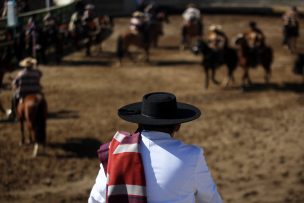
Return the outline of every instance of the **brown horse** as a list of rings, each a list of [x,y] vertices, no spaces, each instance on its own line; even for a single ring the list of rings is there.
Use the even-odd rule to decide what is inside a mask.
[[[128,55],[133,61],[133,58],[130,52],[129,51],[130,46],[134,46],[140,49],[144,50],[145,56],[145,61],[149,62],[149,54],[150,44],[149,42],[145,42],[144,37],[141,33],[132,31],[129,31],[125,33],[118,36],[117,43],[116,51],[118,59],[119,59],[119,65],[121,65],[123,57],[126,55]]]
[[[202,32],[202,25],[200,21],[196,20],[193,20],[187,23],[182,26],[182,39],[181,50],[185,50],[185,49],[193,47],[197,41],[198,40],[201,38]]]
[[[36,157],[38,153],[38,148],[41,143],[45,147],[46,139],[46,130],[47,108],[47,103],[44,97],[40,94],[28,94],[25,98],[20,100],[17,107],[17,117],[20,123],[21,136],[20,145],[24,144],[25,140],[24,131],[24,121],[26,122],[29,138],[29,142],[34,144],[33,157]]]
[[[271,67],[273,60],[273,52],[272,48],[266,45],[265,43],[259,47],[250,47],[248,40],[244,34],[239,34],[236,39],[235,42],[238,51],[239,65],[240,66],[244,69],[243,80],[243,85],[248,85],[252,84],[249,73],[250,68],[254,68],[260,65],[262,66],[265,72],[265,76],[264,76],[266,84],[267,82],[268,84],[271,76]]]

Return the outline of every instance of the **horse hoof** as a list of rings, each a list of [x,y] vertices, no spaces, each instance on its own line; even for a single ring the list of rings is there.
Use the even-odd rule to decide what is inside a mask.
[[[38,152],[39,148],[39,145],[36,143],[35,143],[33,152],[32,156],[33,158],[37,157]]]

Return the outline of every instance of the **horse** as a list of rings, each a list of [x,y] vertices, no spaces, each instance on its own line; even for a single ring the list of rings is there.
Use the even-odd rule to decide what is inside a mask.
[[[295,25],[284,25],[283,30],[283,45],[286,45],[288,49],[291,53],[296,53],[297,38],[299,37],[299,27],[298,23]]]
[[[112,17],[107,15],[100,15],[102,16],[98,16],[94,22],[97,24],[95,26],[99,29],[97,34],[96,35],[95,40],[93,40],[93,43],[99,45],[99,50],[101,53],[102,49],[102,42],[103,42],[110,37],[113,32],[114,24]]]
[[[17,108],[17,117],[19,121],[21,134],[20,139],[20,145],[23,145],[25,141],[24,122],[26,122],[29,138],[30,143],[34,143],[34,148],[32,156],[36,157],[39,151],[39,145],[43,145],[45,148],[46,140],[46,131],[47,109],[47,103],[43,95],[39,94],[29,94],[19,101]]]
[[[250,67],[253,68],[257,67],[258,65],[262,66],[265,72],[265,76],[264,76],[266,84],[268,84],[270,80],[271,74],[271,67],[273,60],[273,52],[272,48],[268,46],[264,43],[259,47],[250,47],[247,39],[245,35],[244,34],[240,34],[236,37],[235,42],[235,44],[237,47],[238,56],[239,60],[239,64],[238,65],[242,67],[244,71],[242,81],[243,79],[243,86],[252,84],[252,82],[250,78],[249,71]]]
[[[139,31],[133,31],[129,30],[129,31],[119,35],[117,39],[116,48],[116,52],[119,62],[119,64],[120,66],[125,55],[128,55],[133,61],[133,58],[130,52],[129,53],[129,48],[130,46],[134,46],[140,49],[143,49],[145,54],[145,61],[148,62],[149,60],[150,43],[149,40],[145,39],[145,37],[142,32],[141,34]],[[151,38],[149,37],[148,37],[149,39]]]
[[[159,37],[163,35],[164,33],[163,28],[163,24],[165,23],[169,23],[169,18],[166,12],[162,11],[159,11],[155,16],[155,18],[149,22],[149,28],[151,45],[156,48],[158,45]]]
[[[228,70],[227,75],[226,81],[222,84],[226,87],[229,85],[230,81],[234,81],[234,77],[233,74],[235,69],[236,69],[238,62],[237,52],[235,49],[228,46],[221,52],[216,51],[210,48],[206,42],[201,39],[199,41],[198,39],[196,45],[192,48],[192,52],[195,54],[202,54],[203,58],[202,63],[201,63],[204,69],[205,75],[205,88],[207,89],[209,86],[209,80],[210,78],[209,73],[211,70],[211,80],[212,80],[214,84],[219,84],[215,77],[217,68],[225,64]]]
[[[113,32],[114,23],[111,17],[107,15],[102,15],[97,17],[87,20],[85,24],[80,23],[75,21],[76,22],[70,21],[68,27],[69,35],[72,40],[72,42],[75,47],[75,49],[79,49],[80,48],[85,47],[87,57],[91,55],[91,45],[94,44],[100,44],[99,49],[100,52],[102,49],[102,47],[101,43],[111,36]]]
[[[42,61],[40,62],[45,63],[47,62],[46,57],[46,47],[48,44],[46,36],[41,26],[35,26],[35,28],[27,28],[24,34],[24,39],[25,47],[26,56],[31,56],[38,59],[38,61]]]
[[[202,34],[203,26],[199,20],[194,20],[194,19],[189,22],[183,25],[182,28],[181,33],[182,37],[182,41],[180,49],[183,50],[190,47],[191,48],[196,41],[200,38]]]

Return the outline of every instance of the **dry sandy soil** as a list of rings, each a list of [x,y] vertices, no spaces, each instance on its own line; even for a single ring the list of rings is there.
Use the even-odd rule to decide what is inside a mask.
[[[42,83],[49,106],[49,115],[47,133],[48,146],[46,154],[35,159],[31,159],[32,145],[19,147],[19,127],[17,123],[7,123],[2,115],[0,127],[0,202],[47,202],[51,203],[64,202],[86,202],[99,168],[96,150],[101,143],[108,141],[117,129],[131,131],[137,126],[121,121],[116,114],[116,110],[122,105],[140,100],[145,93],[155,91],[167,91],[175,93],[179,101],[192,103],[203,111],[203,116],[196,121],[183,125],[177,137],[187,143],[195,144],[204,148],[209,167],[225,202],[230,203],[304,203],[304,197],[304,94],[304,87],[299,76],[292,74],[293,56],[281,46],[281,19],[272,17],[246,16],[206,15],[204,21],[207,26],[213,23],[221,23],[229,38],[246,29],[248,22],[254,18],[266,34],[268,44],[276,50],[271,85],[264,85],[262,68],[252,70],[252,78],[255,83],[251,88],[241,89],[241,68],[236,71],[236,83],[226,89],[212,84],[208,90],[203,89],[203,73],[200,64],[201,56],[194,56],[188,51],[180,51],[178,47],[181,22],[180,16],[171,16],[171,23],[165,26],[165,34],[160,41],[160,48],[152,50],[150,64],[141,61],[133,62],[127,59],[122,67],[117,67],[114,57],[115,42],[117,35],[128,28],[128,19],[120,18],[115,20],[116,25],[114,33],[103,45],[103,53],[94,52],[93,57],[85,57],[83,52],[77,52],[66,57],[60,66],[40,66],[44,75]],[[1,98],[5,107],[9,107],[11,91],[7,89],[2,91]],[[222,80],[227,72],[223,66],[218,72],[217,78]],[[9,83],[9,77],[17,74],[14,72],[6,75],[5,82]],[[303,47],[303,37],[299,44]]]

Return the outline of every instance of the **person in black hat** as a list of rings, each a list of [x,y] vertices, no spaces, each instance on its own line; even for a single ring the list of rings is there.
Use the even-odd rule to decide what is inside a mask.
[[[142,198],[140,202],[151,202],[155,203],[166,202],[174,203],[178,202],[189,203],[222,203],[222,200],[205,161],[202,149],[196,146],[186,144],[174,138],[174,136],[179,130],[182,124],[199,118],[201,114],[200,110],[196,107],[189,104],[178,102],[174,94],[163,92],[155,92],[144,95],[142,102],[133,103],[122,107],[118,110],[118,116],[124,120],[129,122],[138,124],[138,128],[135,133],[129,136],[121,132],[117,132],[110,144],[103,144],[99,150],[99,157],[101,161],[100,170],[90,194],[88,203],[119,202],[129,202],[131,198],[136,198],[139,203],[138,198]],[[144,174],[140,174],[137,169],[143,164]],[[139,153],[141,158],[135,162],[134,156]],[[121,170],[125,170],[127,174],[120,174]],[[134,184],[135,181],[142,180],[139,184]],[[114,162],[118,157],[119,163]],[[133,159],[128,159],[128,156],[133,157]],[[117,182],[113,181],[117,178]]]

